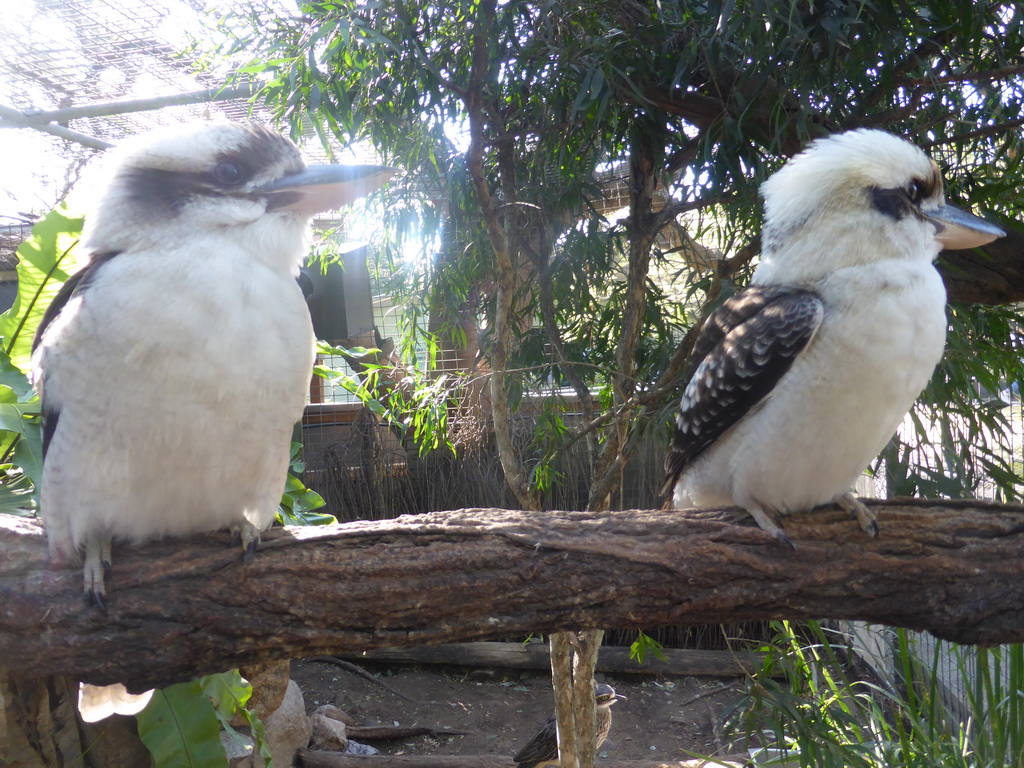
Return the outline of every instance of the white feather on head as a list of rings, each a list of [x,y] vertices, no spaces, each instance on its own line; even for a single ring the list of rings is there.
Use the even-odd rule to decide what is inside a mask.
[[[871,198],[871,190],[909,189],[916,182],[923,182],[928,191],[919,206],[936,209],[944,204],[942,181],[937,166],[921,149],[894,135],[876,129],[859,129],[816,140],[766,180],[761,188],[765,209],[762,259],[754,283],[813,282],[842,267],[895,258],[933,261],[940,249],[934,225],[921,216],[908,216],[898,219],[879,210]]]

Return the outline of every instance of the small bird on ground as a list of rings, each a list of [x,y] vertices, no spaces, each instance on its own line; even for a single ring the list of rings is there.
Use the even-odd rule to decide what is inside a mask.
[[[513,760],[518,764],[518,768],[541,768],[545,766],[558,766],[558,744],[556,722],[556,716],[552,715],[537,734],[514,756]],[[628,698],[616,693],[612,686],[602,683],[595,686],[597,724],[596,733],[596,744],[598,748],[606,740],[612,725],[611,706],[617,702]]]
[[[303,412],[314,358],[314,338],[309,314],[295,279],[308,248],[310,218],[316,213],[341,206],[377,188],[394,172],[377,166],[305,166],[295,146],[277,132],[256,123],[198,123],[157,131],[127,140],[105,156],[106,180],[88,216],[80,247],[90,255],[86,266],[68,279],[44,315],[34,341],[35,380],[41,394],[44,461],[40,500],[52,561],[59,564],[85,549],[84,586],[88,598],[105,608],[105,572],[110,569],[111,540],[135,542],[230,528],[251,558],[263,531],[273,522],[286,479],[292,431]]]
[[[677,509],[733,505],[745,508],[762,528],[790,545],[777,517],[835,502],[855,516],[868,535],[876,536],[879,526],[872,512],[849,493],[856,479],[888,441],[928,381],[943,352],[946,331],[945,288],[933,262],[941,249],[975,248],[1005,234],[997,226],[945,204],[940,168],[916,146],[883,131],[862,129],[817,140],[761,186],[766,208],[761,261],[748,288],[725,300],[706,322],[697,338],[666,464],[665,493],[673,492],[672,506]]]

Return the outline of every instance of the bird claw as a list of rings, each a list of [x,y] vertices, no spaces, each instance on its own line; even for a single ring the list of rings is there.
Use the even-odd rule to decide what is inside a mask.
[[[85,594],[86,603],[95,607],[104,615],[108,615],[109,611],[106,603],[104,594],[101,590],[95,589],[86,589]]]
[[[797,549],[796,545],[784,532],[780,524],[766,511],[760,507],[756,506],[751,506],[746,509],[761,529],[773,535],[778,542],[788,547],[794,551]]]
[[[837,504],[853,518],[857,520],[861,528],[867,533],[869,537],[874,538],[878,536],[880,530],[880,526],[874,513],[864,504],[849,492],[837,499]]]
[[[230,529],[232,543],[236,545],[241,544],[244,550],[243,557],[243,564],[249,564],[252,560],[261,542],[261,533],[257,528],[247,521],[232,525]]]
[[[83,569],[84,581],[84,593],[88,603],[97,607],[102,613],[107,614],[108,610],[105,599],[105,579],[112,573],[111,542],[110,538],[89,537],[86,542],[86,555]]]
[[[259,538],[257,537],[256,539],[249,541],[245,548],[243,556],[243,564],[249,564],[253,559],[259,543]]]
[[[781,544],[788,547],[793,551],[797,551],[797,547],[794,541],[790,538],[780,529],[775,534],[777,541]]]

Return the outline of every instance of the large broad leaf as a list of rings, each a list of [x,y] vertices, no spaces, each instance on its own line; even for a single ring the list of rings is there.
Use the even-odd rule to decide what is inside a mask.
[[[0,513],[26,514],[37,508],[39,483],[42,476],[42,441],[39,398],[33,391],[26,375],[12,364],[8,356],[0,348],[0,462],[4,465],[0,474]]]
[[[0,336],[3,350],[10,358],[13,365],[25,373],[29,372],[32,339],[45,311],[64,282],[79,265],[74,248],[81,234],[83,218],[72,214],[62,205],[50,212],[33,227],[31,237],[20,245],[17,251],[19,262],[17,268],[19,286],[17,296],[11,308],[0,316]]]
[[[15,449],[14,463],[21,467],[26,475],[37,480],[41,478],[42,458],[41,432],[38,425],[39,409],[38,397],[32,397],[26,403],[7,399],[15,396],[12,390],[0,385],[0,448],[4,448],[4,457],[12,445]]]
[[[32,236],[18,248],[19,263],[18,267],[19,289],[14,305],[0,316],[0,459],[4,464],[4,472],[0,477],[0,512],[24,513],[36,506],[39,484],[42,474],[42,443],[39,415],[39,398],[33,392],[28,376],[32,339],[46,309],[75,265],[72,252],[82,229],[82,218],[69,215],[66,209],[60,208],[50,213],[35,225]]]
[[[219,768],[227,765],[227,757],[219,736],[219,722],[215,708],[205,693],[200,681],[192,681],[157,690],[144,710],[137,715],[139,736],[152,755],[157,768]]]
[[[3,480],[0,484],[0,514],[8,514],[20,516],[30,516],[34,514],[34,504],[33,500],[34,486],[30,478],[10,465],[2,465],[0,469],[0,476]]]
[[[285,488],[278,508],[277,521],[283,525],[327,525],[336,524],[337,520],[333,515],[313,512],[327,503],[318,493],[306,487],[300,477],[306,468],[302,458],[302,443],[293,442],[291,446],[290,465]]]

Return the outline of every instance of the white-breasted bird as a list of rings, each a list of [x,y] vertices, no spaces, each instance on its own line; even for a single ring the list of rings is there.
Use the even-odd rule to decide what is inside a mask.
[[[879,531],[874,515],[849,492],[857,478],[888,441],[928,381],[943,352],[946,331],[945,288],[933,262],[941,249],[975,248],[1005,234],[987,221],[946,205],[939,167],[914,145],[880,130],[861,129],[816,140],[762,185],[765,210],[761,260],[748,287],[722,303],[704,325],[696,341],[666,465],[665,493],[671,491],[674,509],[734,505],[746,509],[761,527],[788,544],[777,517],[835,502],[855,515],[869,536]]]
[[[167,128],[126,140],[105,157],[105,182],[87,216],[81,246],[89,255],[89,263],[66,282],[44,316],[34,342],[35,377],[42,399],[44,465],[40,500],[52,561],[61,562],[85,549],[84,592],[102,608],[112,539],[134,542],[232,528],[250,556],[274,518],[285,484],[293,427],[303,413],[314,357],[314,338],[310,317],[296,279],[308,246],[310,220],[313,214],[346,204],[383,184],[394,171],[377,166],[306,166],[292,142],[258,123],[204,123]]]

